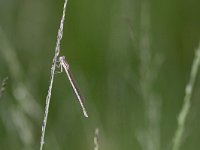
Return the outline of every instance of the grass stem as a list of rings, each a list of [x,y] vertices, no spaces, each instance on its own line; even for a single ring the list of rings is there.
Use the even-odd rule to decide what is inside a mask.
[[[42,150],[43,149],[45,133],[47,122],[48,115],[50,102],[52,89],[54,79],[55,71],[56,64],[58,56],[60,52],[60,43],[63,35],[63,31],[65,16],[66,8],[68,0],[65,0],[63,9],[63,13],[62,18],[60,23],[60,27],[58,31],[57,40],[55,50],[55,54],[54,56],[52,65],[51,70],[50,82],[48,90],[48,93],[46,99],[46,104],[45,109],[43,122],[42,129],[40,145],[40,150]]]
[[[199,46],[195,53],[195,58],[194,58],[190,74],[190,78],[188,84],[186,85],[185,92],[184,101],[183,106],[179,114],[178,119],[178,126],[174,136],[173,143],[173,145],[172,150],[179,150],[181,145],[182,140],[185,128],[185,124],[187,117],[188,116],[191,105],[191,99],[194,86],[200,63],[200,43]]]

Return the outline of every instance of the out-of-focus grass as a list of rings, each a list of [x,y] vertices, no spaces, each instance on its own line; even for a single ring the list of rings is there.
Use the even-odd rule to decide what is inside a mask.
[[[171,148],[174,134],[177,126],[177,117],[182,106],[185,86],[188,80],[194,52],[200,38],[200,31],[199,8],[200,2],[196,1],[139,1],[128,0],[100,1],[69,1],[67,13],[63,40],[61,45],[62,55],[65,55],[85,97],[89,115],[88,119],[84,118],[78,103],[64,74],[56,74],[54,82],[44,149],[52,150],[71,149],[75,150],[84,149],[94,149],[94,130],[97,126],[100,132],[99,139],[99,148],[106,150],[113,150],[152,149],[146,145],[151,144],[158,149],[166,150]],[[40,133],[45,102],[49,80],[49,71],[53,56],[57,31],[62,11],[63,1],[15,1],[10,0],[6,1],[0,0],[0,80],[6,76],[10,78],[0,102],[0,149],[5,150],[39,149]],[[200,122],[198,118],[200,112],[198,108],[200,104],[198,100],[199,94],[199,74],[198,74],[191,104],[190,112],[186,123],[181,150],[195,150],[200,148],[199,138],[200,132]],[[147,32],[150,44],[145,46],[146,40],[141,41]],[[142,12],[146,13],[149,18],[142,18]],[[146,23],[149,24],[148,31],[144,32]],[[144,3],[148,3],[148,9],[144,7]],[[153,120],[156,115],[159,120]]]
[[[5,91],[8,78],[9,77],[5,77],[2,81],[0,87],[0,99],[3,95],[4,91]]]

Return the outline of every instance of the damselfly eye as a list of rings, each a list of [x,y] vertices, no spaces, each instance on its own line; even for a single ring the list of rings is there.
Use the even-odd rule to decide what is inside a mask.
[[[62,56],[60,57],[59,58],[60,61],[65,59],[65,56]]]

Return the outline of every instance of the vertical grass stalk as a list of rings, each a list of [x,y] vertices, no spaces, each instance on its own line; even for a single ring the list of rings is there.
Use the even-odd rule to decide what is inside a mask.
[[[95,129],[94,142],[94,150],[99,150],[99,129],[97,128]]]
[[[143,150],[159,150],[160,148],[160,128],[161,106],[161,100],[159,97],[158,93],[154,90],[154,86],[156,82],[157,76],[159,72],[159,68],[162,64],[162,62],[155,62],[156,58],[157,59],[151,48],[152,41],[151,28],[151,6],[150,1],[146,0],[142,0],[141,2],[140,23],[140,36],[139,47],[140,69],[139,67],[140,78],[139,82],[141,93],[141,97],[143,100],[144,105],[145,125],[146,129],[144,131],[140,131],[138,135],[138,139],[141,145]]]
[[[0,99],[2,97],[3,93],[5,90],[6,82],[7,84],[8,77],[5,77],[2,82],[0,88]]]
[[[51,93],[54,79],[55,71],[56,64],[58,56],[60,52],[60,45],[63,34],[63,30],[65,17],[66,8],[68,0],[65,0],[63,10],[62,18],[60,23],[60,27],[58,31],[57,40],[55,50],[55,54],[53,60],[51,69],[50,84],[49,83],[48,93],[46,99],[46,104],[45,109],[43,122],[42,129],[40,145],[40,150],[42,150],[43,149],[45,133],[47,122],[48,115],[50,102],[51,97]]]
[[[199,46],[195,53],[195,58],[194,58],[191,70],[190,75],[189,81],[185,88],[185,93],[183,106],[179,114],[178,119],[178,126],[174,136],[173,143],[173,145],[172,150],[179,150],[181,145],[182,140],[185,128],[185,124],[187,117],[188,116],[191,105],[191,99],[194,86],[198,71],[200,63],[200,44],[199,42]]]

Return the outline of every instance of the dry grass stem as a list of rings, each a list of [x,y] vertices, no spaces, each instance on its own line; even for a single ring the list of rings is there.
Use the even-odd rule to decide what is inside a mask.
[[[46,99],[46,103],[44,117],[43,121],[41,137],[40,146],[40,150],[42,150],[43,149],[45,133],[47,121],[49,109],[50,101],[51,97],[51,93],[54,79],[55,71],[56,64],[58,56],[60,52],[60,43],[63,35],[63,31],[65,16],[66,8],[68,0],[65,0],[63,10],[62,18],[60,23],[60,27],[58,31],[57,40],[55,50],[55,54],[54,56],[52,65],[51,70],[50,82],[48,90],[48,93]]]

